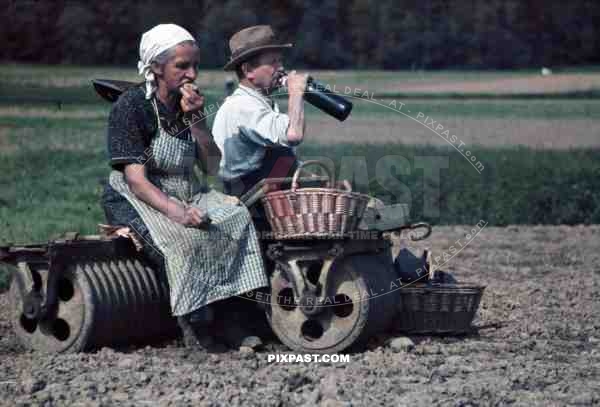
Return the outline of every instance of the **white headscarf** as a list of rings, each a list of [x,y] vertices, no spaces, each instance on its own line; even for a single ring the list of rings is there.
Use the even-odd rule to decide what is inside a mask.
[[[139,50],[140,59],[138,62],[138,74],[144,76],[146,83],[146,99],[150,99],[157,88],[157,86],[154,73],[150,69],[151,63],[158,55],[184,41],[195,41],[191,34],[183,28],[174,24],[161,24],[154,27],[142,35]]]

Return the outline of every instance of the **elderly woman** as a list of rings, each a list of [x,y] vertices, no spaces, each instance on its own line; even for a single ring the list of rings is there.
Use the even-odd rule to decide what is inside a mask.
[[[211,342],[209,304],[266,286],[267,282],[256,233],[248,211],[236,199],[206,188],[193,173],[193,166],[198,160],[203,171],[210,173],[218,169],[219,153],[202,114],[204,99],[193,84],[197,76],[199,50],[193,38],[185,29],[173,24],[161,24],[141,36],[139,72],[146,79],[143,85],[129,89],[121,95],[110,113],[108,129],[108,148],[112,170],[103,198],[103,206],[109,223],[129,226],[144,240],[146,253],[151,257],[159,253],[167,275],[170,291],[170,304],[173,315],[177,316],[187,345],[193,344],[208,347]],[[235,321],[223,326],[225,340],[231,345],[257,346],[260,342],[259,338],[243,336]],[[231,331],[240,334],[232,338]],[[219,321],[228,319],[219,315]]]

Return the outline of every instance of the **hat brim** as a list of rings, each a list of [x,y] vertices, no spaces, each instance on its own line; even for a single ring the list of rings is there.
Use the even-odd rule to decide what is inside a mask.
[[[282,44],[266,45],[248,49],[244,51],[234,58],[229,61],[223,68],[226,71],[230,71],[235,70],[235,67],[250,57],[262,51],[269,50],[279,50],[291,48],[293,45],[290,43],[286,44]]]

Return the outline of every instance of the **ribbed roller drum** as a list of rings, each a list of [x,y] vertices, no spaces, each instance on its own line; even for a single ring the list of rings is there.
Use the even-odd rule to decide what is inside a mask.
[[[60,274],[57,284],[57,306],[54,313],[45,320],[30,319],[23,312],[23,300],[19,291],[16,278],[13,279],[10,290],[11,318],[15,333],[26,347],[46,352],[74,352],[112,345],[150,342],[176,334],[176,324],[170,314],[168,288],[165,282],[160,279],[155,271],[136,258],[121,259],[111,260],[94,260],[82,261],[68,265]],[[19,263],[17,267],[30,267],[36,288],[45,287],[48,277],[48,268],[46,263]]]

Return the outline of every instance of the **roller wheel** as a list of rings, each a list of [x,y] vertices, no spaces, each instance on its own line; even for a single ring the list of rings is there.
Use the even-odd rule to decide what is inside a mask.
[[[271,288],[270,305],[267,309],[267,318],[273,331],[284,344],[295,351],[311,353],[336,353],[355,346],[360,346],[372,335],[386,328],[389,324],[394,311],[394,295],[388,295],[390,283],[389,262],[383,256],[348,256],[333,264],[330,275],[329,293],[320,313],[308,316],[303,313],[293,292],[292,285],[280,268],[276,267],[271,277]],[[316,281],[319,276],[313,276]]]
[[[47,321],[27,318],[23,313],[22,308],[23,300],[19,291],[16,278],[13,277],[10,288],[10,314],[13,330],[22,344],[27,348],[51,353],[60,352],[80,351],[86,347],[91,329],[94,303],[89,282],[83,273],[77,273],[72,269],[68,269],[63,273],[58,281],[58,305],[55,317]],[[31,264],[30,267],[37,287],[45,287],[48,274],[46,266]]]
[[[23,302],[15,277],[12,281],[10,291],[11,321],[15,333],[25,347],[45,352],[76,352],[95,348],[125,344],[145,344],[173,337],[177,332],[175,320],[170,314],[168,288],[151,268],[134,258],[99,261],[93,259],[69,265],[62,271],[57,283],[58,303],[55,313],[46,320],[29,319],[23,312]],[[48,273],[46,264],[29,264],[36,288],[45,287]]]

